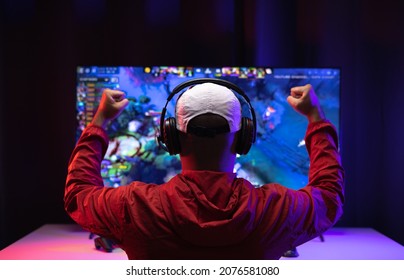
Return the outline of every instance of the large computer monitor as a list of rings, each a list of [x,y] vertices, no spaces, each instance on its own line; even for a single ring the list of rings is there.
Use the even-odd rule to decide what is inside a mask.
[[[115,186],[124,185],[136,180],[151,183],[164,183],[181,171],[179,156],[171,156],[160,147],[156,138],[159,132],[159,125],[161,112],[171,91],[179,84],[190,79],[209,77],[225,79],[239,86],[249,97],[255,110],[257,122],[257,138],[247,155],[239,156],[234,171],[238,177],[246,178],[257,186],[267,183],[276,182],[292,189],[298,189],[306,185],[308,181],[309,160],[305,145],[304,138],[308,122],[306,118],[294,111],[286,101],[292,87],[310,83],[314,87],[326,116],[339,129],[340,70],[333,68],[282,68],[260,67],[179,67],[153,66],[139,67],[117,66],[109,67],[101,66],[79,66],[77,70],[77,138],[91,121],[97,109],[103,89],[108,88],[119,89],[125,92],[130,102],[121,115],[110,124],[107,130],[110,140],[109,147],[102,162],[101,173],[105,186]],[[166,117],[173,116],[178,95],[168,103]]]

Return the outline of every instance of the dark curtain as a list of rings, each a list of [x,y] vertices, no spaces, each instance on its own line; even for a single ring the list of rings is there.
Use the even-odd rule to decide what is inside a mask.
[[[111,0],[65,1],[1,0],[0,9],[0,242],[0,249],[45,223],[71,223],[63,209],[63,190],[67,164],[75,139],[75,70],[77,65],[230,65],[239,66],[252,65],[282,67],[340,67],[342,72],[341,111],[341,150],[347,175],[345,214],[337,226],[354,227],[372,227],[404,245],[404,140],[403,47],[403,26],[400,15],[400,1],[382,1],[348,0],[332,1],[310,0],[271,1],[257,0],[172,0],[123,1]]]

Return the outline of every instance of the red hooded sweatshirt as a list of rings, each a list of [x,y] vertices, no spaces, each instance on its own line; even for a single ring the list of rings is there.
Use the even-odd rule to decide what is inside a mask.
[[[65,209],[74,220],[85,229],[95,234],[115,240],[126,253],[129,259],[279,259],[284,252],[305,242],[319,235],[334,225],[342,214],[344,173],[338,152],[337,134],[334,127],[326,120],[309,124],[305,139],[310,159],[309,182],[307,186],[297,191],[285,187],[278,184],[265,184],[258,189],[245,179],[238,178],[232,173],[205,171],[183,171],[166,183],[159,185],[135,181],[126,186],[115,188],[103,187],[103,181],[100,175],[100,165],[108,145],[108,137],[102,128],[90,125],[85,129],[74,150],[70,160],[65,191]]]

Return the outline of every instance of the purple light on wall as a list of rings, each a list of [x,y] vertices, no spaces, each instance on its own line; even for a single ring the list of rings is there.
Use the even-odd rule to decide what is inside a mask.
[[[277,1],[255,0],[254,15],[253,30],[250,28],[248,32],[254,33],[254,63],[257,65],[268,65],[280,67],[296,66],[294,61],[294,52],[296,36],[295,24],[296,20],[296,8],[288,1]]]
[[[221,32],[230,32],[234,30],[234,22],[233,18],[234,10],[234,1],[230,0],[225,0],[227,1],[219,1],[215,2],[215,11],[214,9],[215,22],[217,29]]]

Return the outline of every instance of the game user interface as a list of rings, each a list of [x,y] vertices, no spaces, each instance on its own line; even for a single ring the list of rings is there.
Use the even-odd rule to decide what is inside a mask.
[[[105,186],[115,187],[128,184],[133,181],[140,181],[159,184],[166,182],[182,171],[179,156],[171,156],[161,147],[156,139],[159,129],[161,112],[172,90],[181,83],[193,78],[217,78],[227,80],[239,86],[248,96],[255,111],[257,123],[257,138],[247,155],[238,156],[234,171],[238,176],[248,180],[257,187],[267,183],[278,183],[295,190],[302,188],[308,183],[309,160],[304,138],[308,123],[307,119],[295,111],[286,101],[292,87],[312,84],[326,116],[339,130],[340,69],[330,68],[285,68],[253,67],[173,67],[160,66],[140,67],[115,67],[81,66],[77,68],[77,122],[76,141],[91,121],[97,109],[104,88],[117,89],[125,92],[130,102],[121,115],[111,122],[107,129],[110,143],[101,165],[101,173]],[[175,116],[175,103],[180,94],[176,94],[168,104],[166,117]]]

